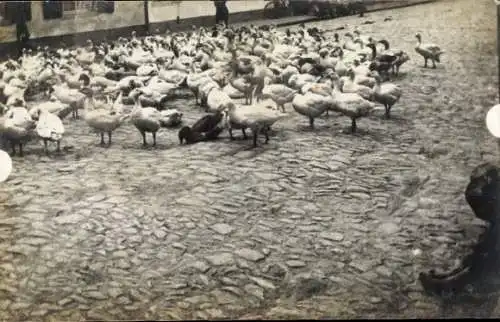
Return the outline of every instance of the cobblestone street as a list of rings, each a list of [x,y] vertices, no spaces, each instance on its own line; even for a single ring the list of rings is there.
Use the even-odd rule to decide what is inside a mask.
[[[482,306],[458,305],[447,314],[438,301],[423,294],[417,278],[420,271],[432,268],[448,269],[456,264],[481,232],[483,223],[475,218],[462,195],[472,169],[482,161],[498,159],[497,145],[484,126],[485,113],[497,101],[496,10],[492,0],[476,1],[472,11],[470,0],[455,0],[366,14],[364,18],[349,17],[306,24],[331,29],[345,25],[348,32],[356,26],[364,33],[389,40],[392,46],[408,51],[412,59],[402,67],[398,83],[404,91],[401,100],[393,109],[393,120],[383,119],[383,108],[359,122],[360,134],[352,135],[340,132],[350,124],[349,119],[332,114],[318,119],[316,131],[306,130],[307,119],[297,114],[275,125],[270,143],[251,150],[247,141],[229,141],[226,133],[220,141],[179,147],[177,130],[163,130],[158,136],[158,149],[142,149],[140,133],[129,123],[113,133],[113,144],[108,150],[97,146],[99,139],[82,121],[65,120],[64,156],[42,157],[42,145],[28,144],[25,158],[14,157],[14,173],[0,188],[0,321],[75,321],[83,319],[203,319],[254,317],[279,318],[386,318],[390,317],[493,316],[497,298],[482,302]],[[421,32],[425,42],[436,43],[446,51],[436,70],[422,68],[423,59],[415,53],[415,33]],[[191,97],[174,102],[189,125],[202,114]],[[371,19],[375,24],[360,24]],[[412,255],[417,248],[422,254]]]

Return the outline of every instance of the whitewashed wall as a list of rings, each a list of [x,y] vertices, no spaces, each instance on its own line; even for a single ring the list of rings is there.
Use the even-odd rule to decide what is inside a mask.
[[[191,18],[201,16],[215,16],[215,11],[214,2],[207,0],[203,1],[149,1],[149,18],[151,23],[173,20],[179,15],[180,19]],[[230,13],[243,12],[247,11],[260,10],[264,8],[266,1],[262,0],[227,0],[227,6]]]
[[[79,15],[69,14],[65,12],[62,19],[43,20],[42,1],[32,1],[32,21],[27,24],[33,38],[61,35],[98,30],[103,30],[138,25],[144,25],[144,1],[115,1],[115,10],[113,14],[88,12]],[[215,8],[212,1],[204,0],[206,1],[180,1],[178,5],[173,2],[167,1],[149,1],[149,18],[151,23],[175,20],[179,14],[180,19],[191,18],[201,16],[210,16],[215,15]],[[227,5],[230,13],[258,10],[263,9],[266,2],[263,0],[228,0]],[[10,42],[16,40],[15,29],[15,25],[9,26],[0,26],[0,42]]]
[[[59,19],[44,20],[43,16],[42,1],[32,1],[32,20],[27,24],[32,38],[55,36],[80,32],[87,32],[97,30],[103,30],[138,25],[144,25],[144,5],[143,1],[115,1],[115,10],[113,14],[104,13],[86,12],[80,15],[74,15],[63,12],[63,18]],[[8,42],[16,40],[15,25],[5,26],[0,27],[0,42]]]

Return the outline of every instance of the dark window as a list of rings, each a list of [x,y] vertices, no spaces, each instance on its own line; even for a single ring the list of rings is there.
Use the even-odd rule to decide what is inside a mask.
[[[43,2],[43,15],[44,19],[55,19],[62,18],[63,6],[63,1],[56,1],[46,0],[44,1]],[[71,2],[73,1],[69,1],[67,2]]]
[[[115,9],[115,1],[104,1],[100,0],[102,1],[94,1],[96,2],[95,7],[96,5],[96,10],[97,12],[108,13],[113,13]]]
[[[63,12],[66,11],[74,11],[77,7],[77,1],[63,1],[62,4],[62,8]],[[86,2],[88,2],[87,0]]]
[[[31,1],[2,1],[0,4],[0,10],[1,20],[0,25],[10,25],[19,21],[31,21]]]
[[[114,1],[105,1],[94,0],[90,1],[44,1],[44,19],[54,19],[63,17],[67,13],[73,13],[77,15],[83,11],[88,11],[110,13],[114,13]]]

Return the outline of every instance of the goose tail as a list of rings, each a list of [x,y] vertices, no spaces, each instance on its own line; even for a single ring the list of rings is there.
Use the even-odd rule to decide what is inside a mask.
[[[444,51],[440,51],[438,54],[436,58],[437,61],[440,62],[440,56],[446,52]]]
[[[183,78],[183,79],[178,85],[179,88],[186,88],[188,87],[187,80],[187,76]]]
[[[119,122],[122,123],[129,119],[132,116],[129,114],[124,114],[126,115],[121,115],[119,119]]]
[[[173,127],[178,125],[182,123],[182,119],[183,113],[181,113],[174,109],[170,110],[161,111],[161,117],[159,121],[161,127]]]

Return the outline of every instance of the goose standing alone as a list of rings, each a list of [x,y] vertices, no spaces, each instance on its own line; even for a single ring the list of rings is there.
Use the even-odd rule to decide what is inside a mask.
[[[424,67],[427,67],[427,62],[429,58],[431,60],[433,64],[432,68],[436,68],[436,66],[435,62],[441,63],[440,62],[440,57],[444,52],[440,47],[434,44],[423,44],[421,39],[421,35],[418,33],[416,34],[417,42],[417,46],[415,47],[415,51],[421,55],[424,59],[425,63],[424,62]]]

